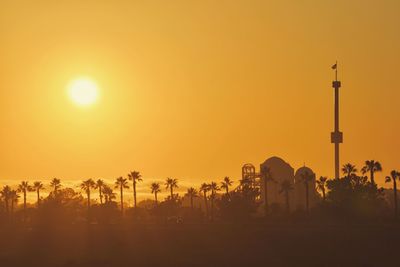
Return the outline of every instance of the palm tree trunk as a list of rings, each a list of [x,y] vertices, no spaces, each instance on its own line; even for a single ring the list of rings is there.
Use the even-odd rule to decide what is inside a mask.
[[[156,206],[158,204],[157,193],[156,191],[155,193],[155,200]]]
[[[397,218],[398,208],[397,193],[397,184],[395,179],[393,179],[393,183],[394,195],[394,214],[396,220]]]
[[[173,187],[171,186],[170,188],[171,200],[173,200]]]
[[[374,185],[375,185],[374,176],[374,172],[371,168],[370,172],[371,184]]]
[[[214,217],[214,193],[212,193],[211,198],[211,221],[213,221]]]
[[[204,196],[205,204],[206,216],[207,220],[209,215],[208,212],[208,211],[207,196],[205,190],[204,192]]]
[[[99,187],[99,191],[100,203],[103,204],[103,198],[102,189],[103,188]]]
[[[136,182],[137,181],[133,180],[133,187],[134,201],[134,208],[138,207],[137,206],[136,191]]]
[[[40,205],[40,191],[41,190],[37,189],[37,206],[39,209]]]
[[[120,189],[120,194],[121,208],[121,213],[123,216],[123,189],[121,184]]]
[[[326,201],[326,197],[325,188],[323,188],[322,190],[323,198],[324,203]]]
[[[191,195],[190,197],[191,209],[193,213],[193,195]]]
[[[88,211],[90,208],[90,192],[88,189],[87,194],[87,201]]]

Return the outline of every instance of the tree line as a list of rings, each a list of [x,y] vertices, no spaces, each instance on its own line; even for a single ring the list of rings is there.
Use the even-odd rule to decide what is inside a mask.
[[[239,186],[232,188],[233,182],[229,177],[223,178],[221,182],[202,183],[198,189],[189,187],[182,198],[175,192],[179,183],[178,179],[167,177],[163,185],[157,181],[150,184],[149,190],[154,196],[150,206],[140,208],[137,199],[137,184],[143,181],[141,173],[137,171],[132,171],[125,177],[118,177],[112,185],[108,184],[103,180],[88,179],[81,182],[80,187],[83,193],[77,192],[71,188],[63,187],[60,179],[54,177],[49,184],[51,190],[48,196],[44,198],[40,193],[46,188],[41,181],[36,181],[31,184],[27,181],[22,181],[15,190],[6,184],[0,192],[0,216],[7,218],[13,217],[16,212],[22,222],[37,220],[41,215],[45,218],[50,218],[57,214],[68,217],[81,218],[87,221],[100,221],[106,218],[116,218],[133,217],[139,220],[159,220],[190,221],[237,220],[254,218],[259,213],[261,204],[260,198],[261,194],[260,187],[251,177],[243,177],[239,182]],[[393,198],[391,206],[386,200],[383,188],[379,188],[375,182],[375,173],[384,171],[379,161],[367,160],[359,173],[355,165],[348,163],[342,166],[343,177],[336,179],[329,179],[323,175],[315,181],[316,188],[321,194],[317,206],[310,209],[309,186],[315,177],[307,171],[300,176],[305,188],[305,210],[292,212],[289,205],[290,191],[294,190],[292,182],[285,180],[279,184],[279,193],[283,195],[285,200],[284,206],[277,203],[270,203],[267,190],[270,182],[276,182],[268,169],[263,170],[263,184],[264,195],[263,214],[265,218],[285,218],[303,215],[309,217],[316,217],[320,219],[332,217],[339,218],[373,218],[388,217],[389,210],[393,208],[393,214],[396,219],[398,215],[397,182],[400,177],[400,172],[395,170],[391,171],[384,181],[393,185]],[[124,208],[124,193],[132,187],[133,194],[133,208],[128,209]],[[27,206],[27,194],[31,192],[36,194],[36,208]],[[159,200],[158,196],[163,186],[170,193],[163,201]],[[99,196],[99,203],[93,202],[92,194],[96,189]],[[22,195],[23,204],[21,209],[15,210]],[[189,206],[184,207],[181,201],[188,198]],[[202,202],[201,207],[195,205],[195,201]],[[117,191],[119,196],[117,201]]]

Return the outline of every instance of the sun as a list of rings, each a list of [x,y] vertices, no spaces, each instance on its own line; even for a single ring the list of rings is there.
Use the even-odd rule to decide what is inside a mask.
[[[93,104],[97,101],[98,97],[98,87],[96,83],[92,80],[88,78],[79,78],[70,82],[68,86],[68,92],[69,96],[74,103],[80,106],[88,106]]]

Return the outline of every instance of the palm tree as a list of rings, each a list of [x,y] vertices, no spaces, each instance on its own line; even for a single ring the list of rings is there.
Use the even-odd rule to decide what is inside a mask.
[[[289,213],[290,209],[289,202],[289,192],[294,189],[293,188],[292,184],[288,180],[284,180],[281,184],[281,186],[280,193],[284,193],[285,194],[286,208],[287,213]]]
[[[204,193],[203,194],[204,199],[205,203],[206,217],[207,219],[209,215],[208,208],[207,197],[207,193],[210,189],[210,186],[208,184],[204,183],[203,183],[200,188],[200,192]]]
[[[126,179],[122,177],[118,177],[120,178],[117,178],[115,184],[115,188],[119,188],[120,190],[120,194],[121,210],[122,215],[123,213],[123,208],[124,210],[123,203],[123,189],[129,189],[128,183]]]
[[[178,180],[176,179],[171,178],[167,178],[166,181],[165,186],[166,184],[166,189],[170,189],[171,199],[172,201],[174,198],[173,189],[176,188],[178,188]]]
[[[267,167],[266,166],[263,170],[263,174],[264,190],[265,208],[265,214],[266,216],[269,212],[268,191],[268,182],[270,181],[274,181],[274,178],[273,180],[272,175],[269,168]]]
[[[14,210],[14,204],[17,204],[18,202],[19,197],[20,197],[17,190],[11,190],[10,192],[11,208],[11,214],[13,214]]]
[[[96,188],[96,184],[92,179],[88,179],[88,180],[83,181],[80,186],[82,190],[84,190],[86,192],[87,196],[87,205],[88,211],[90,208],[90,197],[91,189],[95,189]]]
[[[152,182],[150,189],[151,187],[151,193],[153,193],[155,197],[155,202],[157,206],[158,202],[157,195],[160,191],[161,193],[160,184],[155,182],[153,184]]]
[[[350,164],[352,163],[348,163],[342,166],[342,171],[344,175],[348,178],[350,178],[355,175],[358,171],[355,165]]]
[[[314,177],[307,169],[306,171],[300,174],[301,179],[305,187],[306,203],[306,208],[307,214],[309,211],[309,183],[312,182],[312,181]]]
[[[385,182],[393,182],[394,202],[394,214],[396,219],[397,217],[398,208],[397,191],[397,179],[400,179],[400,172],[393,170],[392,172],[391,170],[390,176],[387,176],[385,180]]]
[[[12,191],[10,187],[7,185],[5,186],[4,186],[0,193],[3,200],[5,204],[5,209],[8,214],[9,212],[9,203],[11,196],[11,191]]]
[[[99,190],[99,192],[100,204],[103,204],[103,190],[105,186],[105,184],[103,180],[102,179],[98,179],[96,182],[96,184],[95,188]]]
[[[327,177],[325,177],[321,176],[316,182],[317,186],[317,189],[321,191],[323,196],[323,200],[326,201],[326,193],[325,188],[326,190],[325,186],[326,186]]]
[[[18,186],[18,192],[22,192],[23,193],[23,197],[24,205],[23,203],[24,217],[24,221],[26,218],[26,212],[27,196],[27,192],[32,191],[32,189],[28,182],[29,181],[22,181]]]
[[[216,182],[211,182],[209,185],[209,189],[211,192],[210,198],[211,202],[211,221],[213,221],[214,217],[214,201],[216,196],[216,192],[220,190]]]
[[[382,167],[380,163],[380,162],[372,160],[367,160],[366,162],[365,160],[365,165],[361,170],[362,174],[367,174],[365,173],[370,172],[370,177],[372,186],[373,185],[375,185],[374,177],[374,173],[376,172],[380,172],[382,171]]]
[[[194,197],[197,197],[198,195],[197,190],[195,188],[191,187],[189,188],[188,189],[186,195],[186,196],[190,197],[190,201],[191,209],[193,212],[194,204],[193,206],[193,201]]]
[[[233,180],[232,182],[229,177],[224,177],[223,181],[221,183],[221,189],[225,189],[226,193],[226,195],[229,195],[229,187],[233,184]]]
[[[44,189],[44,185],[40,181],[36,181],[36,183],[35,181],[32,188],[35,192],[36,190],[37,198],[37,206],[39,209],[40,205],[40,190],[43,190]]]
[[[50,181],[50,186],[53,187],[53,191],[55,195],[59,192],[58,191],[61,187],[61,180],[57,178],[53,178],[51,182]]]
[[[132,180],[133,184],[133,189],[134,201],[134,205],[135,209],[137,207],[136,190],[136,183],[142,180],[140,172],[134,171],[132,173],[131,171],[128,175],[129,180]]]
[[[115,193],[114,193],[112,188],[109,186],[108,185],[104,185],[102,191],[104,195],[105,199],[105,203],[109,203],[110,202],[114,199],[116,198]]]

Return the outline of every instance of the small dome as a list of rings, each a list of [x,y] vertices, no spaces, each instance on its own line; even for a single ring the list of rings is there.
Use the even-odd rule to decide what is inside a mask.
[[[305,173],[308,172],[312,175],[315,175],[315,173],[308,167],[305,166],[300,168],[296,171],[295,176],[300,176],[300,175]]]

